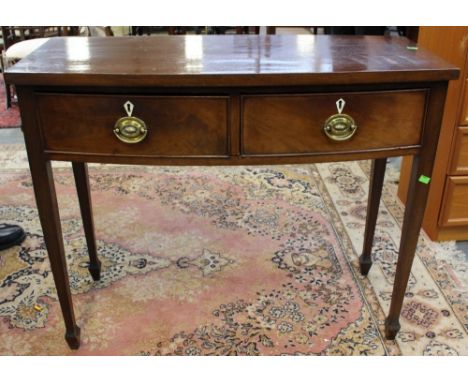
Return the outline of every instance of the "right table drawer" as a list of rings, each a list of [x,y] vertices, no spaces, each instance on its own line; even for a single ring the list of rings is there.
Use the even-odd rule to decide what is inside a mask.
[[[365,151],[417,146],[421,144],[421,138],[424,121],[427,89],[406,91],[385,91],[342,93],[259,95],[243,95],[242,100],[242,152],[243,156],[256,155],[299,155],[319,153]],[[332,139],[324,133],[324,123],[333,115],[342,113],[351,116],[357,127],[351,138],[339,141]],[[338,124],[333,132],[339,134],[340,125]]]

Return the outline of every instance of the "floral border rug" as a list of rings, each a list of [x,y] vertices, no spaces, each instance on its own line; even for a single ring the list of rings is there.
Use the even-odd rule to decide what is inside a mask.
[[[95,283],[86,270],[88,260],[71,169],[67,164],[53,163],[67,259],[77,321],[82,330],[82,346],[77,352],[69,350],[63,338],[64,328],[37,214],[24,148],[20,145],[3,145],[0,155],[0,221],[22,224],[27,232],[27,239],[19,246],[0,252],[0,354],[5,355],[408,355],[468,355],[467,268],[463,255],[452,243],[436,244],[421,235],[401,318],[402,328],[395,341],[384,340],[383,322],[389,306],[403,209],[396,199],[395,174],[388,173],[376,231],[374,263],[367,279],[359,274],[357,260],[361,249],[367,197],[369,161],[299,166],[246,167],[159,167],[90,165],[90,176],[99,256],[103,264],[102,279]]]

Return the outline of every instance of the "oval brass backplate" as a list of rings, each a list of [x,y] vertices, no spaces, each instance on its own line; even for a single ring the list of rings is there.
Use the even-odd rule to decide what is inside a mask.
[[[114,133],[117,137],[117,138],[123,142],[132,144],[140,142],[146,137],[147,133],[147,129],[146,125],[144,121],[138,118],[129,116],[120,118],[116,123],[114,129]]]
[[[357,126],[354,121],[353,118],[346,114],[336,114],[331,116],[325,121],[323,129],[324,133],[331,139],[335,141],[345,141],[350,139],[355,133],[357,129]]]

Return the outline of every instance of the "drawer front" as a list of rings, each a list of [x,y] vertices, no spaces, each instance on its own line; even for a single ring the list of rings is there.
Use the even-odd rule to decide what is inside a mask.
[[[461,126],[456,129],[454,142],[453,147],[453,154],[451,166],[451,174],[456,175],[468,175],[468,126]]]
[[[457,176],[453,177],[448,177],[444,193],[444,199],[439,220],[439,224],[444,227],[457,226],[468,226],[468,176]]]
[[[228,156],[228,111],[229,97],[213,96],[133,96],[54,94],[40,94],[37,99],[45,149],[50,152],[66,152],[111,155],[154,156]],[[146,137],[138,143],[128,143],[120,141],[113,130],[118,119],[128,116],[124,105],[128,100],[133,104],[132,116],[139,118],[146,124],[147,130]]]
[[[302,95],[251,95],[242,97],[242,152],[244,156],[278,154],[278,155],[311,154],[325,152],[348,152],[378,149],[407,147],[420,145],[425,111],[427,90],[417,90],[415,91],[398,91],[359,93],[333,93]],[[334,141],[323,132],[324,122],[331,116],[338,113],[337,103],[341,98],[344,102],[342,113],[351,116],[357,126],[355,133],[348,141]]]

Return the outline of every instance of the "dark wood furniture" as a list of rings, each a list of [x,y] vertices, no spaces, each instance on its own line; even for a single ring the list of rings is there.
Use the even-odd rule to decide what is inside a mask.
[[[90,256],[90,270],[94,279],[99,279],[100,268],[94,238],[89,187],[86,170],[86,162],[158,165],[236,165],[289,164],[366,159],[374,159],[363,253],[361,257],[361,272],[366,275],[371,265],[371,247],[382,185],[386,158],[390,156],[414,155],[413,166],[391,305],[386,322],[386,337],[393,340],[400,327],[399,317],[415,251],[429,187],[421,176],[431,176],[448,81],[458,76],[458,69],[423,50],[408,49],[408,40],[400,38],[349,36],[164,36],[141,39],[126,37],[109,39],[67,38],[53,39],[7,71],[6,78],[17,86],[27,149],[39,214],[66,327],[66,340],[71,348],[79,347],[80,330],[75,321],[66,267],[59,215],[50,160],[72,161]]]
[[[423,227],[428,235],[433,240],[468,240],[468,27],[452,26],[448,27],[419,27],[418,45],[436,54],[451,63],[461,68],[461,75],[459,79],[450,83],[447,94],[441,131],[437,145],[437,152],[432,179],[435,184],[431,187],[428,199],[428,204],[423,221]],[[398,194],[401,200],[405,203],[407,190],[409,186],[412,161],[411,157],[403,158]]]

